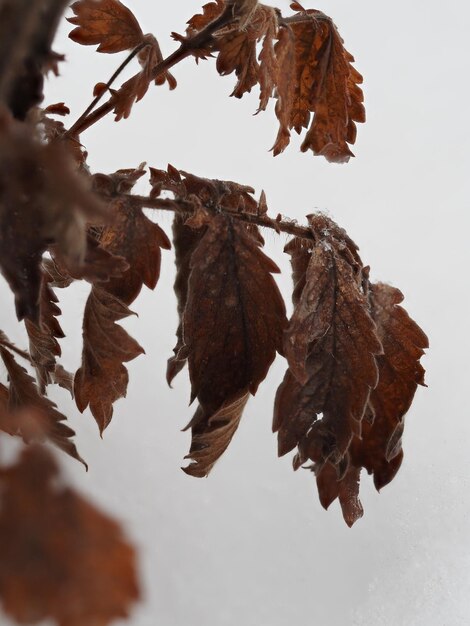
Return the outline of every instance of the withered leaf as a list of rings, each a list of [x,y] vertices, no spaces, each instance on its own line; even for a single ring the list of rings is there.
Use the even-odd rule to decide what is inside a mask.
[[[359,480],[362,467],[373,474],[376,487],[380,489],[394,478],[402,462],[401,438],[404,425],[404,416],[411,404],[418,384],[424,384],[424,371],[419,361],[429,343],[426,335],[399,305],[403,299],[401,292],[393,287],[381,283],[368,285],[371,317],[376,324],[376,332],[384,352],[375,355],[379,373],[378,385],[371,391],[359,433],[355,431],[343,456],[336,455],[337,440],[331,428],[325,428],[324,421],[327,414],[323,408],[323,420],[315,421],[318,388],[321,383],[322,369],[312,369],[312,357],[317,357],[309,345],[305,367],[302,360],[304,352],[296,353],[294,347],[286,348],[287,357],[293,350],[294,368],[287,371],[276,397],[274,429],[279,431],[279,455],[284,454],[299,445],[299,453],[295,461],[296,468],[308,458],[313,460],[320,500],[325,509],[338,497],[342,508],[344,519],[350,526],[362,516],[363,510],[359,498]],[[309,274],[315,249],[308,242],[294,241],[287,248],[292,255],[295,313],[300,312],[302,301],[309,292]],[[332,226],[325,230],[325,223],[317,222],[315,232],[328,232],[330,248],[345,259],[349,258],[357,282],[360,277],[360,260],[353,242],[343,235],[344,249],[337,249],[341,239],[341,231]],[[305,385],[294,376],[295,370],[302,374],[310,372]],[[297,315],[297,325],[302,333],[308,330],[300,324],[303,315]],[[312,312],[318,313],[322,310],[312,302]]]
[[[377,325],[378,334],[383,344],[384,354],[377,357],[379,372],[379,383],[370,396],[370,419],[365,421],[361,440],[354,440],[351,447],[351,462],[358,467],[365,467],[369,473],[373,473],[375,486],[379,490],[393,479],[400,466],[403,456],[401,448],[401,437],[404,425],[404,417],[411,405],[418,385],[424,385],[424,370],[419,360],[428,346],[428,340],[425,334],[400,305],[403,300],[403,294],[397,289],[383,283],[371,284],[370,293],[372,315]]]
[[[53,376],[54,383],[58,385],[69,392],[72,397],[74,397],[73,384],[74,375],[70,372],[65,369],[60,363],[57,363],[54,371]]]
[[[121,397],[125,397],[128,383],[128,372],[123,363],[130,361],[144,352],[143,348],[116,322],[133,314],[126,305],[114,296],[98,286],[93,286],[86,304],[83,323],[83,343],[82,364],[75,376],[74,383],[75,401],[81,413],[89,406],[102,434],[111,421],[113,413],[113,403]]]
[[[128,262],[121,256],[116,256],[102,247],[97,239],[93,228],[89,228],[86,235],[86,247],[84,257],[82,263],[77,263],[72,259],[65,257],[56,246],[51,246],[52,262],[47,264],[48,269],[54,282],[59,282],[54,286],[63,287],[67,286],[74,280],[85,280],[93,284],[99,282],[106,282],[113,278],[120,278],[129,267]],[[95,229],[101,232],[103,227]]]
[[[45,108],[45,112],[50,114],[64,116],[70,114],[70,109],[66,106],[64,102],[60,102],[58,103],[52,104],[48,106]]]
[[[236,21],[219,29],[204,50],[196,48],[193,53],[198,58],[205,58],[212,52],[217,52],[217,69],[221,76],[235,72],[238,81],[232,95],[241,97],[256,85],[260,86],[260,110],[265,110],[271,97],[276,98],[276,114],[281,125],[273,149],[275,157],[289,145],[291,128],[300,134],[303,129],[308,129],[301,147],[302,151],[312,150],[315,155],[321,155],[331,162],[347,162],[352,155],[348,144],[354,144],[356,137],[356,122],[365,122],[362,92],[358,85],[362,82],[362,77],[350,64],[355,60],[345,49],[341,38],[332,20],[319,10],[304,10],[295,2],[291,6],[298,14],[285,18],[277,10],[249,0],[240,2],[243,23]],[[224,11],[224,3],[218,1],[205,5],[202,12],[189,20],[188,37],[200,32]],[[258,55],[257,45],[261,40],[261,49]]]
[[[317,477],[317,485],[321,504],[326,510],[337,497],[339,499],[344,519],[349,527],[362,517],[364,512],[359,498],[360,472],[360,468],[352,467],[348,468],[345,475],[341,478],[338,477],[337,469],[328,462],[320,471]]]
[[[162,191],[169,191],[173,193],[177,201],[184,201],[190,204],[191,211],[202,209],[201,216],[205,209],[212,211],[216,209],[226,209],[231,212],[243,211],[245,213],[258,214],[259,204],[253,196],[255,190],[250,186],[242,185],[232,181],[205,178],[194,175],[183,170],[178,170],[169,164],[167,171],[150,168],[151,173],[152,197],[158,197]]]
[[[203,5],[201,14],[197,14],[188,20],[188,33],[191,34],[200,31],[221,14],[225,6],[225,0],[214,0],[216,1],[209,2]]]
[[[192,440],[189,454],[185,458],[192,460],[190,465],[182,469],[187,474],[196,477],[204,477],[208,475],[216,462],[222,455],[229,445],[238,427],[244,409],[249,397],[248,392],[230,401],[230,400],[212,415],[207,415],[200,405],[187,428],[192,427]]]
[[[358,84],[362,83],[362,76],[349,64],[355,59],[343,48],[343,42],[333,23],[329,22],[328,32],[320,50],[320,58],[317,63],[321,73],[315,81],[313,89],[316,93],[314,104],[314,118],[300,149],[305,152],[310,148],[315,155],[323,155],[328,161],[339,163],[347,162],[353,155],[347,144],[355,144],[356,136],[356,127],[355,122],[365,122],[365,111],[363,105],[363,94]]]
[[[177,215],[174,219],[173,224],[173,245],[175,252],[176,276],[174,288],[177,299],[178,315],[180,321],[176,332],[177,338],[177,343],[174,349],[174,356],[168,360],[167,371],[167,381],[170,386],[175,377],[185,365],[187,358],[186,350],[184,349],[182,320],[186,306],[188,290],[188,281],[190,273],[190,263],[192,254],[199,244],[201,239],[205,232],[206,227],[202,226],[198,230],[185,225],[184,218]]]
[[[174,286],[178,301],[178,310],[180,322],[177,332],[177,344],[174,349],[174,356],[168,360],[167,379],[169,385],[187,361],[188,351],[183,341],[182,328],[182,319],[186,305],[191,256],[205,232],[210,218],[211,211],[222,208],[234,213],[241,210],[245,213],[262,214],[267,210],[265,197],[263,193],[258,203],[253,196],[254,188],[238,184],[232,181],[215,180],[199,177],[184,171],[180,171],[169,164],[167,171],[150,168],[151,175],[152,197],[158,197],[162,191],[170,191],[174,194],[176,202],[187,202],[194,212],[190,218],[175,217],[173,228],[173,237],[176,259],[177,274]],[[257,229],[247,225],[247,231],[261,242],[261,237]]]
[[[302,151],[312,150],[315,155],[323,155],[328,161],[340,163],[348,161],[352,154],[347,144],[354,144],[356,137],[356,129],[355,122],[365,122],[365,114],[362,91],[358,86],[362,81],[362,77],[350,64],[355,60],[345,49],[341,38],[332,20],[318,10],[307,10],[285,20],[294,35],[295,43],[295,57],[294,78],[290,80],[294,87],[294,95],[285,100],[286,106],[280,104],[276,110],[281,123],[280,131],[273,149],[275,155],[283,151],[288,143],[288,128],[294,128],[298,134],[305,128],[309,129],[301,147]],[[282,53],[283,47],[278,43],[277,52]],[[287,115],[290,119],[287,127],[285,122]],[[309,128],[310,120],[313,113],[313,120]]]
[[[127,81],[116,91],[112,90],[115,117],[115,121],[128,118],[131,112],[134,103],[140,101],[146,94],[151,83],[153,82],[157,85],[163,85],[166,81],[171,91],[177,87],[176,78],[168,71],[154,78],[153,71],[163,58],[158,42],[153,35],[145,35],[146,47],[141,50],[138,54],[138,59],[141,66],[142,70]]]
[[[9,377],[8,403],[1,422],[3,430],[11,435],[20,437],[27,443],[40,442],[48,440],[69,455],[85,464],[71,439],[75,434],[73,430],[64,423],[66,419],[64,415],[58,411],[56,405],[40,393],[33,379],[24,368],[17,364],[11,353],[0,345],[0,356],[4,363]],[[6,401],[5,388],[3,388],[3,400]]]
[[[275,112],[279,122],[279,129],[275,144],[272,149],[274,156],[278,155],[287,147],[290,142],[291,114],[294,102],[295,95],[296,83],[292,78],[292,71],[295,66],[295,38],[292,29],[286,26],[281,26],[278,31],[277,40],[274,47],[276,62],[277,75],[276,80],[277,85],[276,92],[277,98],[275,108]]]
[[[382,349],[369,309],[367,298],[363,292],[356,261],[349,248],[350,240],[341,241],[341,231],[334,222],[322,216],[317,220],[313,215],[310,220],[316,239],[312,248],[293,245],[287,249],[295,256],[300,255],[304,258],[294,260],[294,274],[306,265],[309,256],[305,277],[294,275],[295,284],[304,284],[301,292],[296,288],[297,301],[285,339],[285,350],[290,369],[277,393],[275,410],[274,429],[279,431],[279,451],[281,455],[294,447],[296,438],[299,448],[298,465],[309,458],[320,465],[328,461],[336,465],[340,463],[347,451],[353,435],[360,436],[362,420],[371,390],[377,385],[378,373],[375,357]]]
[[[77,26],[69,35],[72,40],[83,45],[98,45],[97,52],[114,53],[132,49],[136,47],[143,42],[144,36],[139,24],[132,12],[118,0],[79,0],[71,5],[75,16],[67,19],[72,24]]]
[[[338,476],[337,469],[328,463],[317,472],[317,484],[321,503],[326,508],[338,497],[346,522],[351,526],[362,514],[362,506],[358,498],[360,472],[363,467],[373,475],[375,487],[379,490],[394,478],[403,460],[401,441],[404,425],[404,417],[410,406],[418,384],[424,384],[424,370],[419,361],[428,345],[427,337],[400,305],[404,297],[399,290],[382,283],[369,285],[372,315],[377,325],[377,331],[383,345],[384,354],[376,356],[379,369],[379,383],[371,393],[367,418],[363,420],[362,438],[354,437],[349,450],[350,463],[344,476]]]
[[[211,220],[204,235],[191,257],[187,300],[183,320],[183,343],[187,350],[193,398],[197,397],[204,417],[193,429],[193,437],[204,431],[204,442],[211,442],[212,455],[207,449],[203,461],[191,472],[206,475],[219,456],[214,438],[209,437],[209,430],[217,431],[217,421],[211,423],[211,418],[223,407],[228,407],[250,392],[254,394],[267,373],[277,350],[282,352],[282,334],[286,324],[284,303],[271,273],[279,271],[276,265],[259,250],[260,242],[250,234],[245,226],[235,222],[227,215],[218,215]],[[224,450],[227,444],[227,428],[221,430]]]
[[[274,88],[274,52],[272,46],[272,42],[277,30],[277,19],[275,10],[270,7],[250,2],[250,6],[242,28],[240,22],[220,30],[215,36],[212,48],[218,52],[217,65],[217,71],[222,75],[236,74],[238,81],[232,95],[240,98],[257,84],[261,85],[261,97],[260,110],[265,108]],[[189,36],[201,30],[223,11],[225,3],[209,3],[203,7],[203,14],[195,16],[188,22],[189,26],[187,31]],[[266,40],[263,43],[258,63],[256,45],[262,39]]]
[[[0,597],[4,611],[20,624],[35,624],[44,620],[52,620],[59,626],[108,625],[116,619],[127,617],[130,608],[139,598],[135,551],[124,538],[122,530],[117,523],[71,489],[63,485],[56,463],[46,450],[39,448],[29,448],[23,452],[21,458],[14,466],[0,470],[1,501],[0,512]]]
[[[111,254],[122,257],[127,261],[128,269],[120,276],[111,278],[102,285],[104,289],[129,306],[139,294],[144,284],[150,289],[154,289],[159,279],[161,260],[161,249],[170,249],[171,245],[164,231],[156,224],[146,217],[142,211],[138,210],[127,203],[125,199],[117,199],[111,204],[114,215],[114,221],[104,228],[99,239],[101,247]]]
[[[43,270],[40,291],[39,314],[39,320],[37,324],[30,320],[24,320],[29,339],[30,355],[36,371],[40,392],[44,394],[47,385],[54,382],[54,375],[56,367],[56,359],[62,354],[58,339],[63,338],[64,334],[57,317],[62,314],[58,304],[58,299],[49,283],[50,276]]]

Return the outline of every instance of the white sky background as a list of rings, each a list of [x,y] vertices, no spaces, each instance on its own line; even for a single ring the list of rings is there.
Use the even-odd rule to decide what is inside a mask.
[[[232,444],[207,480],[189,478],[179,469],[189,446],[189,434],[179,432],[192,415],[186,369],[169,390],[165,381],[166,360],[174,347],[176,323],[173,252],[163,252],[162,278],[155,292],[144,291],[132,308],[140,315],[124,323],[148,353],[131,363],[128,399],[120,401],[102,442],[91,414],[80,415],[62,390],[51,391],[77,431],[77,445],[91,467],[87,475],[77,463],[61,458],[71,481],[125,523],[129,535],[139,548],[145,597],[129,622],[134,626],[287,626],[294,622],[323,626],[462,626],[470,623],[470,596],[468,356],[470,352],[468,252],[469,202],[469,87],[468,3],[427,1],[325,0],[313,5],[333,17],[363,76],[368,122],[359,127],[354,159],[342,167],[301,152],[296,137],[284,154],[274,159],[269,151],[278,130],[273,111],[252,117],[258,105],[256,92],[239,101],[228,97],[236,79],[218,77],[213,59],[198,66],[191,59],[174,68],[178,89],[153,88],[128,119],[115,125],[111,116],[83,135],[93,171],[109,172],[145,161],[161,169],[169,163],[199,175],[238,181],[266,191],[271,215],[282,213],[298,219],[315,210],[326,210],[360,246],[362,259],[372,267],[372,278],[390,282],[404,291],[406,308],[430,336],[431,348],[424,361],[429,389],[419,389],[406,423],[404,464],[395,480],[378,495],[364,474],[361,495],[366,515],[349,530],[336,503],[325,513],[318,501],[314,477],[305,471],[292,472],[290,458],[276,459],[276,438],[271,432],[273,398],[286,366],[279,358],[248,408]],[[48,82],[47,104],[66,100],[74,120],[90,101],[94,83],[106,80],[121,60],[121,55],[101,55],[66,40],[67,25],[54,46],[68,56],[60,78]],[[197,0],[163,3],[128,0],[144,30],[155,33],[166,55],[176,48],[168,33],[184,30],[185,21],[201,7]],[[81,350],[80,318],[88,287],[78,285],[63,296],[64,365],[77,368]],[[289,258],[281,252],[287,238],[265,232],[266,250],[284,270],[279,283],[288,301],[291,293]],[[1,327],[21,343],[23,336],[14,320],[13,298],[2,281]],[[171,216],[164,214],[158,222],[170,234]],[[289,2],[278,0],[278,6],[287,13]]]

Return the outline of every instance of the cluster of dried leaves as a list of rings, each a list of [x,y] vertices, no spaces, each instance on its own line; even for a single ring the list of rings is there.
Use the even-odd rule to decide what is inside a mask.
[[[307,129],[301,148],[303,152],[310,150],[332,162],[343,163],[353,156],[348,144],[354,144],[356,139],[356,123],[366,121],[362,90],[358,87],[363,78],[351,65],[355,58],[347,51],[333,21],[319,10],[305,10],[297,1],[290,4],[295,14],[284,18],[278,9],[250,0],[215,1],[204,5],[203,12],[190,18],[185,36],[172,33],[182,47],[164,61],[157,40],[151,35],[144,35],[134,15],[117,0],[80,0],[72,5],[75,16],[68,21],[77,26],[71,33],[71,38],[84,45],[98,45],[97,51],[111,53],[138,48],[142,70],[116,90],[100,82],[95,88],[95,95],[102,96],[108,88],[111,93],[110,101],[99,110],[99,114],[114,111],[117,120],[129,115],[134,103],[144,96],[151,81],[162,85],[166,80],[172,90],[177,83],[167,69],[183,58],[192,54],[197,60],[217,55],[217,71],[222,75],[235,74],[238,80],[232,95],[239,98],[259,85],[260,94],[259,111],[265,110],[271,98],[276,100],[275,110],[279,123],[279,131],[272,150],[276,156],[288,146],[292,129],[299,133]],[[75,130],[81,130],[97,120],[91,113],[77,124]]]
[[[337,497],[349,526],[363,514],[358,495],[361,469],[372,474],[378,490],[392,480],[401,465],[404,417],[425,374],[419,362],[428,339],[400,305],[403,295],[389,285],[371,283],[353,240],[329,218],[321,214],[308,216],[308,227],[279,216],[270,218],[264,193],[256,200],[253,189],[233,182],[201,178],[170,166],[165,170],[150,168],[150,194],[144,197],[131,193],[135,184],[146,172],[144,165],[107,174],[90,174],[79,133],[113,110],[118,120],[129,115],[134,102],[143,98],[151,83],[177,85],[168,69],[189,54],[199,60],[216,54],[219,74],[237,74],[236,97],[259,85],[261,111],[273,97],[280,127],[273,154],[278,154],[289,144],[290,131],[307,129],[302,147],[337,163],[349,160],[358,122],[365,121],[359,77],[332,21],[320,12],[293,3],[294,16],[282,17],[279,11],[252,0],[214,1],[191,19],[185,36],[174,35],[181,47],[165,60],[153,35],[145,35],[133,14],[117,0],[80,0],[73,5],[72,39],[110,53],[132,50],[127,62],[136,54],[142,69],[118,89],[110,87],[116,77],[95,87],[93,104],[69,130],[55,117],[69,114],[63,102],[41,109],[42,75],[61,59],[50,48],[55,29],[67,2],[56,0],[21,2],[0,0],[0,169],[0,269],[14,293],[18,320],[23,320],[29,341],[28,351],[18,348],[0,330],[0,358],[7,376],[0,386],[0,430],[31,445],[48,441],[82,463],[65,416],[47,395],[50,384],[68,389],[81,413],[89,407],[102,434],[111,422],[115,402],[127,394],[128,363],[145,351],[119,324],[144,286],[154,290],[160,277],[161,251],[172,247],[164,231],[143,213],[144,207],[172,211],[179,321],[174,355],[168,360],[167,377],[169,385],[187,363],[196,410],[188,425],[192,438],[185,473],[205,477],[226,449],[238,427],[247,402],[265,378],[277,353],[287,358],[288,369],[276,395],[273,430],[278,433],[279,456],[296,449],[294,468],[308,464],[315,474],[321,503],[326,509]],[[35,623],[49,616],[61,626],[104,625],[124,614],[139,595],[133,553],[117,525],[61,483],[55,463],[46,449],[31,446],[12,467],[0,466],[0,597],[7,612],[21,623]],[[61,364],[59,292],[78,279],[92,285],[84,310],[82,363],[76,373],[67,372]],[[293,236],[285,249],[292,259],[294,310],[290,320],[273,275],[280,271],[264,252],[260,226]],[[96,109],[105,93],[110,99]],[[29,19],[18,20],[17,10]]]

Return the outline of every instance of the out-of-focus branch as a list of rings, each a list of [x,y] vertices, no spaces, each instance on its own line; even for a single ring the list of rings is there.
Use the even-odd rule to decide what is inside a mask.
[[[23,119],[31,106],[39,103],[42,99],[42,74],[43,66],[50,56],[52,43],[62,14],[68,4],[68,0],[0,0],[0,101],[10,109],[15,117]]]

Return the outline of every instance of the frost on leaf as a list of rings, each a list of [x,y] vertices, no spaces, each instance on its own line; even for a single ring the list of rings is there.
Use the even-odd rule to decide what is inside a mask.
[[[338,498],[342,511],[344,520],[350,528],[356,521],[362,517],[364,512],[359,497],[360,475],[361,469],[353,466],[349,467],[343,477],[339,478],[336,468],[332,465],[328,463],[322,469],[317,476],[317,485],[320,501],[323,507],[327,509],[334,500]]]
[[[211,219],[206,231],[191,257],[187,299],[183,319],[183,343],[188,359],[193,399],[197,398],[200,405],[191,423],[193,440],[190,456],[195,462],[185,470],[194,475],[206,475],[227,446],[236,429],[248,393],[255,394],[259,384],[265,377],[277,351],[281,351],[282,333],[285,326],[285,306],[271,273],[279,271],[276,265],[260,251],[260,242],[243,226],[224,214]],[[204,455],[199,451],[204,447]]]
[[[28,448],[14,466],[0,469],[0,597],[4,612],[17,622],[24,624],[37,624],[49,619],[59,626],[109,625],[117,619],[127,617],[130,608],[139,598],[135,552],[126,540],[118,524],[63,483],[54,460],[43,448]]]
[[[10,351],[0,345],[0,356],[5,366],[9,380],[9,389],[1,385],[0,429],[13,436],[19,436],[27,443],[49,441],[72,457],[84,463],[71,439],[75,434],[73,430],[65,424],[66,417],[58,411],[56,406],[51,400],[40,394],[34,380],[22,366],[18,365]]]
[[[93,286],[86,304],[83,323],[83,343],[82,364],[75,376],[74,389],[77,407],[82,412],[89,406],[102,434],[112,419],[114,402],[127,394],[128,372],[123,363],[131,361],[145,351],[117,322],[133,314],[126,305],[114,296],[98,286]]]

